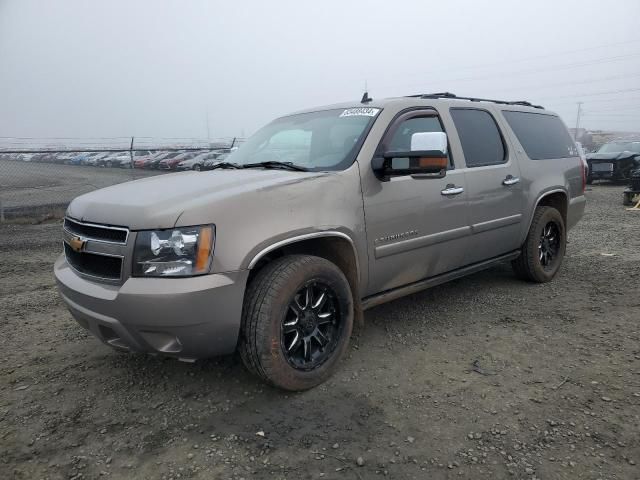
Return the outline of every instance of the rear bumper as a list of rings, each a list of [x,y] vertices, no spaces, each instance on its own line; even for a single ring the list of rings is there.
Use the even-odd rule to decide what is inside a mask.
[[[614,178],[614,174],[613,172],[603,171],[596,171],[590,173],[590,176],[595,179],[610,179]]]
[[[235,349],[240,327],[243,297],[249,271],[243,271],[176,279],[154,278],[130,278],[121,285],[110,285],[89,281],[75,274],[62,255],[55,263],[54,272],[60,294],[76,321],[104,343],[119,350],[167,355],[189,360],[232,353]]]

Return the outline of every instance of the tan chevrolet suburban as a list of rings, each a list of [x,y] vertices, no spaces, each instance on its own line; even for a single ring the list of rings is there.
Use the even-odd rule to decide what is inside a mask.
[[[118,350],[166,355],[185,361],[239,351],[248,369],[270,383],[288,390],[308,389],[328,379],[346,352],[354,323],[370,307],[510,260],[517,277],[534,282],[548,282],[558,273],[565,250],[567,231],[579,221],[585,208],[585,169],[566,127],[556,114],[528,103],[466,98],[444,93],[372,101],[366,94],[362,101],[316,108],[279,118],[258,131],[242,147],[208,171],[162,175],[104,188],[78,197],[69,205],[64,222],[64,252],[54,266],[59,292],[78,323],[108,345]]]

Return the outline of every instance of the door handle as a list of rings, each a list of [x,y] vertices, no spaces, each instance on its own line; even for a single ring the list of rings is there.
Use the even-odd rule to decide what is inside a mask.
[[[513,177],[512,175],[508,175],[503,181],[502,184],[506,186],[509,186],[514,185],[520,182],[520,178],[518,177]]]
[[[445,189],[441,191],[441,194],[447,196],[452,196],[460,194],[464,192],[464,188],[460,187],[456,187],[455,185],[450,184],[448,185],[447,185]]]

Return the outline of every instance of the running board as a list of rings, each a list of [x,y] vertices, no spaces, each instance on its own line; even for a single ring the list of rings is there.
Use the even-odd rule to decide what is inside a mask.
[[[486,269],[498,263],[517,258],[520,254],[520,250],[512,252],[461,268],[403,286],[382,292],[362,299],[362,309],[366,310],[384,303],[451,281]]]

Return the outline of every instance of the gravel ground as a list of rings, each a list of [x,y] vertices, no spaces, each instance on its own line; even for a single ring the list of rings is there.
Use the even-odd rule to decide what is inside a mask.
[[[287,394],[265,386],[247,374],[235,356],[188,364],[146,356],[119,354],[98,343],[75,324],[57,297],[51,272],[53,260],[60,251],[59,223],[23,226],[7,225],[0,227],[0,462],[0,478],[301,479],[322,478],[359,480],[385,476],[396,479],[502,478],[577,479],[640,479],[640,301],[636,290],[640,277],[640,213],[624,211],[620,187],[593,186],[585,219],[570,234],[567,255],[559,277],[549,284],[535,285],[516,281],[508,264],[367,311],[365,326],[336,375],[324,385],[305,393]]]
[[[16,207],[20,210],[37,207],[45,209],[48,205],[68,204],[73,198],[96,189],[164,172],[157,170],[125,169],[119,168],[104,168],[88,166],[25,162],[0,160],[0,203],[10,211]]]

